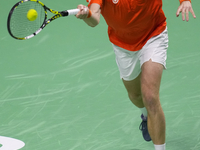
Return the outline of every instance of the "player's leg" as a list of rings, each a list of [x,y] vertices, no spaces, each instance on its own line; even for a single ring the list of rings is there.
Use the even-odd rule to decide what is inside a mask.
[[[129,98],[132,102],[133,104],[139,108],[143,108],[144,106],[142,99],[141,91],[140,80],[141,74],[139,74],[139,76],[135,78],[136,79],[129,81],[125,81],[127,80],[122,79],[126,89],[128,93]]]
[[[148,131],[147,124],[147,111],[145,107],[144,106],[141,93],[141,81],[140,83],[141,74],[139,74],[136,78],[130,81],[125,81],[127,80],[122,79],[126,89],[128,93],[129,98],[135,106],[139,108],[140,109],[142,114],[141,117],[142,121],[140,125],[140,127],[139,127],[142,132],[143,138],[147,141],[151,141],[151,138]]]
[[[141,51],[141,75],[141,90],[144,106],[146,107],[148,114],[148,130],[152,140],[155,146],[156,150],[165,150],[165,127],[165,117],[160,103],[159,92],[162,74],[164,68],[166,68],[167,49],[168,47],[168,36],[167,29],[165,29],[160,35],[152,37],[145,45]]]
[[[160,102],[159,96],[159,92],[161,80],[162,73],[163,69],[163,65],[153,62],[150,60],[149,60],[142,65],[141,82],[141,89],[143,100],[143,102],[148,112],[148,127],[149,133],[154,144],[157,145],[161,145],[165,143],[165,118]]]
[[[139,57],[140,53],[139,51],[135,52],[128,51],[119,47],[115,45],[113,45],[114,51],[116,55],[116,60],[120,73],[120,75],[122,79],[126,89],[128,93],[128,95],[133,104],[141,110],[142,116],[141,114],[142,122],[140,125],[140,129],[142,132],[143,136],[146,141],[151,141],[151,139],[148,132],[147,125],[147,111],[143,103],[141,93],[140,79],[141,75],[141,70]]]

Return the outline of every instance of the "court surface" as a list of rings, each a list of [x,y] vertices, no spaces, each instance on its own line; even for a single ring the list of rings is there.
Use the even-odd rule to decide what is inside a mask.
[[[77,19],[73,16],[66,18],[62,18],[52,23],[37,36],[29,40],[23,41],[15,40],[9,36],[6,27],[7,15],[13,4],[17,2],[16,0],[10,0],[8,1],[1,1],[0,7],[2,11],[0,25],[0,119],[0,136],[9,137],[23,141],[26,145],[19,150],[154,150],[152,142],[148,143],[144,141],[139,130],[140,118],[140,112],[129,100],[122,82],[119,77],[119,73],[115,61],[115,56],[107,36],[107,27],[105,21],[101,17],[101,23],[95,28],[90,28],[82,21]],[[182,22],[181,17],[176,18],[175,14],[179,4],[178,0],[165,0],[163,6],[167,18],[169,35],[169,44],[167,66],[168,70],[164,71],[160,92],[161,102],[166,116],[167,128],[166,136],[167,150],[200,150],[200,65],[200,1],[193,0],[193,7],[196,13],[197,19],[193,19],[190,14],[190,22]],[[76,8],[79,3],[88,4],[84,1],[78,0],[69,1],[63,0],[41,1],[52,9],[61,10]],[[3,145],[1,139],[0,137],[0,144]]]

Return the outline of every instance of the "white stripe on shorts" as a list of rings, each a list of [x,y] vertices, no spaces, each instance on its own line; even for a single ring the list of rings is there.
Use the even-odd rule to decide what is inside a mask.
[[[130,81],[134,79],[139,75],[141,71],[141,67],[143,64],[151,59],[154,63],[155,62],[162,64],[166,70],[167,49],[168,47],[168,35],[167,28],[159,35],[155,36],[148,40],[141,50],[137,51],[129,51],[113,44],[112,43],[113,47],[116,57],[116,62],[118,66],[120,73],[120,77],[127,81]]]

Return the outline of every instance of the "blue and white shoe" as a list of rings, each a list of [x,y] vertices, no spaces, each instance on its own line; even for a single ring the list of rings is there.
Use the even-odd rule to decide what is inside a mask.
[[[146,118],[142,115],[141,114],[142,121],[139,127],[139,128],[142,132],[142,133],[144,140],[149,142],[150,140],[151,142],[151,138],[148,131],[147,122],[147,118]]]

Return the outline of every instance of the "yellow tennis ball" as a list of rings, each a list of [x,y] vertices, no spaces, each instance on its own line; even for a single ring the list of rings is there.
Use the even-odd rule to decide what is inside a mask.
[[[32,21],[36,20],[38,15],[36,10],[34,9],[30,9],[27,14],[27,17],[29,21]]]

